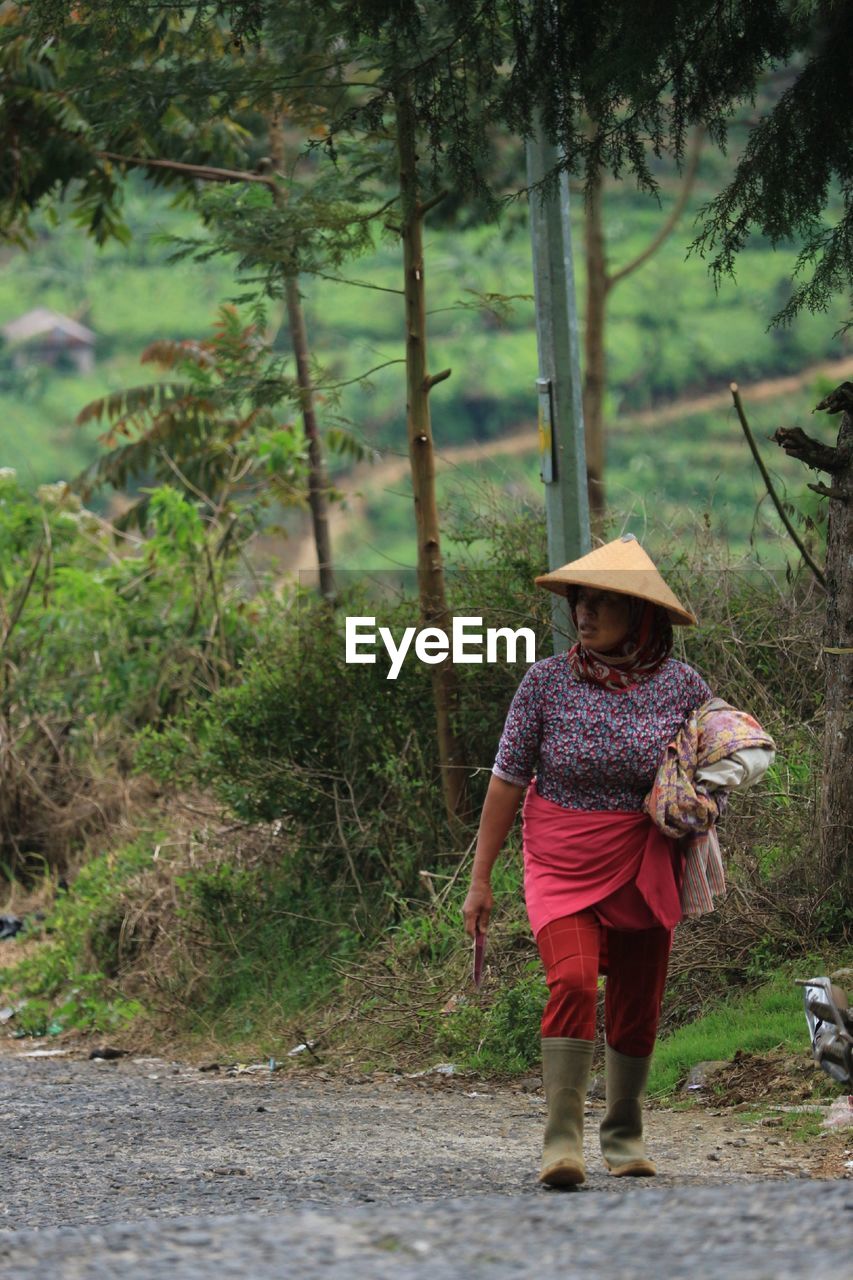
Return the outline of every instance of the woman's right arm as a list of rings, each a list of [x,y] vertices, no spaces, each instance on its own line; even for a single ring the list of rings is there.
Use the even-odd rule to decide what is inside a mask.
[[[524,786],[509,783],[494,775],[490,780],[481,815],[470,886],[463,908],[466,932],[473,937],[486,932],[494,901],[491,886],[491,871],[512,826],[525,790]]]

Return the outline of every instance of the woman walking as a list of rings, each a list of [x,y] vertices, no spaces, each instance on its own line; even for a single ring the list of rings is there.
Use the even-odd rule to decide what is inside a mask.
[[[692,625],[697,620],[677,599],[633,535],[627,535],[535,581],[538,585],[567,596],[579,641],[566,653],[540,661],[528,669],[511,704],[482,813],[470,889],[463,909],[466,929],[473,936],[486,930],[493,902],[489,876],[523,798],[524,881],[527,910],[546,975],[550,995],[542,1019],[542,1057],[547,1116],[540,1182],[569,1186],[584,1182],[583,1115],[595,1033],[598,974],[606,973],[606,1113],[599,1133],[604,1160],[612,1175],[651,1176],[656,1170],[644,1147],[641,1109],[658,1025],[674,925],[680,920],[681,857],[674,839],[657,828],[643,807],[666,748],[691,712],[711,698],[711,691],[694,669],[671,657],[673,625]]]

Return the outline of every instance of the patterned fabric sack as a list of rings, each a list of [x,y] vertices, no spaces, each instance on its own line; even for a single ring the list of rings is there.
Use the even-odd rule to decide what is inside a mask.
[[[683,915],[691,919],[714,909],[714,897],[725,893],[725,876],[715,824],[723,808],[728,789],[749,786],[761,779],[775,757],[774,742],[753,717],[714,697],[695,709],[667,747],[651,790],[644,803],[645,810],[663,833],[681,841],[685,859],[681,894]]]
[[[714,897],[722,897],[727,891],[723,863],[716,828],[712,825],[706,834],[688,837],[686,841],[681,896],[682,912],[686,918],[696,918],[715,909]]]

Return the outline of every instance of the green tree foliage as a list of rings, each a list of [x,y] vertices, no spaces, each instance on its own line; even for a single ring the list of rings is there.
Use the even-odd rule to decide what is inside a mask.
[[[126,733],[181,709],[187,699],[216,688],[242,649],[249,632],[237,584],[225,585],[228,545],[223,548],[223,529],[203,520],[197,505],[167,486],[150,493],[145,538],[135,538],[120,557],[112,548],[112,528],[81,506],[80,499],[63,484],[43,486],[35,497],[22,487],[13,473],[0,474],[0,548],[3,588],[2,604],[3,706],[22,716],[57,715],[67,719],[72,735],[85,735],[87,721],[105,728],[117,721]]]
[[[417,661],[406,661],[393,685],[388,679],[388,656],[380,652],[374,665],[346,664],[343,621],[306,593],[296,592],[277,621],[271,620],[239,680],[189,716],[143,734],[138,764],[153,771],[165,786],[202,781],[246,821],[282,821],[306,863],[321,877],[373,903],[380,888],[394,894],[415,892],[419,869],[430,866],[447,839],[441,816],[441,793],[429,668]],[[531,512],[505,528],[497,521],[494,536],[500,574],[461,571],[449,581],[452,608],[461,613],[484,616],[484,626],[507,625],[507,601],[515,603],[513,625],[536,627],[542,653],[549,643],[550,615],[547,599],[530,597],[530,581],[544,554],[542,522]],[[471,813],[483,794],[505,712],[518,681],[519,667],[500,664],[464,667],[457,725],[467,767],[475,775],[470,795]],[[375,616],[399,638],[404,628],[419,625],[418,601],[408,596],[373,599],[360,587],[341,601],[341,614]]]
[[[99,199],[78,206],[77,215],[96,238],[125,232],[116,212],[122,193],[115,171],[139,166],[159,180],[186,184],[191,199],[199,182],[236,182],[264,187],[270,202],[259,218],[253,201],[241,198],[227,210],[228,230],[200,252],[220,253],[223,239],[236,245],[243,265],[260,263],[267,293],[286,295],[306,444],[306,479],[323,596],[332,601],[335,593],[328,525],[329,486],[312,385],[309,345],[297,282],[300,258],[312,263],[311,245],[325,249],[323,266],[370,242],[369,230],[357,224],[371,219],[353,211],[349,192],[320,193],[313,199],[286,202],[280,175],[285,166],[281,113],[285,110],[308,129],[322,107],[323,92],[336,78],[325,75],[322,61],[332,35],[304,7],[294,35],[289,27],[274,48],[260,46],[249,55],[212,12],[200,9],[190,18],[180,6],[157,14],[136,6],[88,11],[50,6],[41,14],[24,5],[10,20],[9,49],[28,43],[27,20],[59,22],[62,34],[42,32],[52,58],[52,93],[66,96],[82,119],[77,134],[86,135],[90,147],[83,158],[75,153],[74,177],[99,181]],[[164,431],[176,439],[173,409],[183,413],[180,436],[190,442],[199,418],[198,405],[166,405],[156,389],[147,401],[156,418],[147,432],[96,469],[94,480],[130,478],[151,458],[153,441],[162,455]],[[28,191],[24,168],[13,163],[5,217],[20,239],[30,205],[51,194],[65,194],[71,179],[59,177],[53,188],[35,185]],[[254,172],[222,166],[236,146],[244,156],[249,133],[235,124],[231,112],[247,114],[268,138],[270,155],[260,159]],[[272,77],[273,59],[296,54],[303,73],[319,60],[318,83],[306,98],[298,88],[286,98]],[[129,415],[142,413],[144,393],[137,389],[127,402],[95,407],[120,416],[119,431],[127,429]],[[20,139],[23,149],[37,153],[44,133],[40,127]],[[10,119],[7,130],[19,141],[20,120]],[[16,85],[14,59],[9,56],[9,80]],[[100,71],[92,77],[93,55]],[[137,95],[130,88],[142,76]],[[219,164],[208,163],[211,148]],[[193,459],[200,465],[197,439]],[[282,245],[282,221],[288,224]]]
[[[803,309],[813,312],[826,311],[831,298],[838,293],[849,296],[853,274],[853,126],[850,119],[849,50],[853,41],[853,10],[849,4],[829,2],[810,6],[813,25],[808,42],[808,58],[769,114],[757,121],[729,185],[704,209],[705,226],[695,246],[711,256],[713,275],[734,274],[737,258],[756,227],[776,246],[792,237],[801,243],[795,275],[801,280],[772,322],[788,322]],[[842,211],[836,221],[827,217],[827,205],[835,191],[841,193]]]
[[[281,419],[278,403],[294,396],[291,380],[284,375],[281,360],[273,356],[257,324],[244,325],[235,307],[222,307],[212,337],[206,340],[160,341],[150,344],[141,357],[142,363],[153,364],[173,375],[173,379],[127,389],[92,402],[78,414],[77,425],[105,421],[110,425],[101,440],[109,449],[76,481],[85,496],[105,483],[124,491],[136,482],[152,478],[161,484],[178,484],[189,499],[201,498],[213,519],[220,518],[238,496],[256,512],[274,498],[287,505],[304,501],[305,445],[299,425]],[[147,523],[148,492],[119,519],[119,527]]]
[[[853,33],[851,6],[829,0],[799,5],[777,0],[749,0],[723,5],[714,0],[668,0],[651,8],[625,0],[488,0],[424,6],[409,0],[344,0],[340,8],[358,50],[365,44],[382,69],[376,89],[360,109],[374,115],[403,71],[415,86],[416,107],[434,159],[440,155],[463,186],[482,184],[483,119],[526,137],[537,122],[562,151],[561,169],[587,174],[604,167],[618,177],[630,174],[652,193],[658,186],[647,157],[669,150],[681,161],[690,125],[705,125],[712,140],[724,147],[733,106],[753,100],[761,77],[769,70],[786,66],[790,83],[781,96],[755,123],[743,158],[723,192],[707,206],[696,249],[712,253],[713,274],[733,273],[736,257],[754,230],[775,244],[790,238],[805,239],[797,273],[814,268],[774,320],[789,320],[801,309],[824,310],[833,293],[849,290],[853,274],[853,194],[847,57]],[[827,225],[826,210],[835,187],[842,191],[843,213],[835,225]],[[585,125],[590,118],[598,124],[593,133]]]
[[[338,170],[313,166],[308,174],[285,176],[279,185],[280,198],[274,201],[270,188],[261,185],[211,186],[200,195],[197,206],[209,229],[207,236],[180,240],[176,257],[190,255],[200,263],[225,253],[235,254],[238,273],[270,297],[282,296],[285,276],[323,275],[373,247],[376,224],[388,205],[369,200],[376,166],[367,158]]]
[[[114,529],[88,511],[65,484],[44,486],[33,496],[10,470],[0,472],[0,739],[0,867],[7,873],[32,871],[34,859],[62,869],[85,840],[120,817],[127,798],[121,776],[129,768],[131,735],[202,701],[231,677],[264,609],[262,600],[247,604],[244,585],[227,570],[240,541],[229,521],[204,521],[197,505],[169,486],[150,493],[145,536],[125,538],[120,556],[114,548]]]
[[[617,176],[631,175],[651,193],[657,188],[646,146],[682,157],[689,126],[701,123],[722,146],[733,106],[752,98],[763,72],[788,65],[792,84],[753,130],[752,142],[731,183],[711,206],[696,247],[712,254],[714,271],[729,270],[752,229],[778,240],[805,233],[802,267],[812,264],[815,272],[780,314],[786,319],[801,307],[820,307],[853,277],[851,182],[845,55],[851,36],[850,6],[830,1],[798,6],[779,0],[666,0],[650,9],[625,0],[438,0],[425,6],[412,0],[330,0],[307,7],[301,2],[200,0],[179,7],[149,2],[33,0],[22,9],[35,32],[53,35],[62,50],[79,42],[100,58],[77,83],[95,101],[93,69],[104,87],[111,84],[101,60],[131,68],[131,84],[121,82],[126,105],[116,115],[127,126],[129,100],[137,113],[168,99],[192,118],[217,118],[240,98],[334,90],[323,139],[329,151],[351,130],[381,138],[390,106],[403,83],[408,87],[436,180],[443,174],[458,189],[489,194],[487,137],[497,128],[527,137],[538,121],[562,152],[561,167],[583,173],[605,166]],[[309,56],[301,60],[291,35],[291,61],[277,65],[259,55],[296,28]],[[844,212],[835,228],[822,221],[833,183],[841,189]],[[194,56],[213,32],[221,42],[222,57]],[[303,32],[324,35],[312,47]],[[599,123],[593,135],[584,126],[589,118]],[[144,55],[154,41],[158,56]]]
[[[199,103],[170,94],[170,77],[191,48],[208,69],[223,52],[221,32],[209,25],[189,32],[168,17],[149,26],[97,34],[74,14],[64,26],[62,37],[40,38],[35,29],[36,11],[25,4],[5,6],[0,25],[0,137],[3,158],[0,164],[0,232],[24,245],[30,235],[29,214],[41,203],[69,197],[75,218],[100,244],[112,237],[126,241],[129,233],[122,217],[123,171],[113,158],[115,151],[181,161],[236,163],[244,158],[249,132],[229,115],[224,98],[212,113],[210,98]],[[187,179],[166,166],[152,173],[154,182],[174,185]]]

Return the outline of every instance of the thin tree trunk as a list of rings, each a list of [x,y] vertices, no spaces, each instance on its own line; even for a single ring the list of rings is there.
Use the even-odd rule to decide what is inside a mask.
[[[406,337],[407,429],[417,531],[417,568],[421,613],[424,624],[439,627],[449,634],[452,620],[447,604],[435,490],[435,468],[429,397],[431,387],[449,375],[449,370],[431,377],[427,371],[427,336],[422,227],[426,207],[419,199],[415,122],[410,96],[404,89],[396,97],[398,150],[402,209],[401,233],[403,245]],[[439,759],[447,817],[453,827],[461,808],[464,787],[463,760],[453,723],[459,695],[453,665],[448,658],[432,668]]]
[[[832,488],[836,496],[830,497],[826,563],[827,601],[824,635],[824,656],[826,680],[824,753],[820,811],[822,878],[825,885],[838,880],[847,891],[851,886],[851,861],[853,857],[853,409],[843,414],[836,448],[837,464],[833,471]]]
[[[298,277],[283,270],[288,321],[296,368],[304,433],[308,444],[308,498],[318,562],[320,594],[332,605],[337,601],[332,559],[329,514],[329,484],[322,442],[317,419],[310,363],[310,352]],[[282,121],[277,115],[269,120],[270,155],[275,173],[280,174],[284,169],[284,143]],[[274,201],[279,205],[285,196],[278,183],[272,185]]]
[[[331,604],[335,604],[336,592],[332,560],[328,502],[329,484],[315,408],[307,334],[297,277],[285,276],[285,288],[289,325],[296,364],[304,431],[308,443],[309,481],[308,497],[318,561],[320,593]]]
[[[604,483],[605,449],[604,402],[606,388],[606,362],[605,333],[608,280],[602,217],[603,177],[599,171],[589,181],[584,222],[587,278],[584,346],[585,362],[583,385],[583,404],[589,509],[593,535],[602,536],[605,512],[605,492]]]
[[[832,448],[807,435],[799,428],[779,428],[773,438],[789,455],[831,476],[829,485],[820,482],[808,486],[829,500],[825,577],[827,597],[823,641],[825,680],[825,725],[819,820],[819,850],[821,883],[825,889],[837,884],[848,901],[853,875],[853,722],[853,384],[845,382],[824,398],[816,408],[835,413],[843,410],[836,446]]]
[[[687,164],[679,194],[667,218],[647,246],[632,260],[610,275],[608,270],[603,220],[604,175],[600,171],[590,177],[586,193],[585,214],[585,242],[587,274],[585,333],[584,343],[585,361],[583,394],[589,506],[593,534],[602,535],[606,508],[604,476],[606,460],[606,429],[604,407],[607,383],[606,332],[606,310],[608,297],[613,287],[645,264],[673,232],[683,213],[696,180],[705,131],[700,125],[694,132]]]

